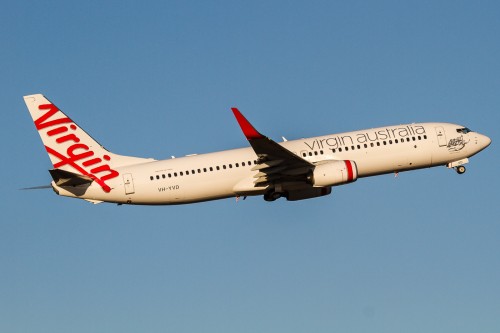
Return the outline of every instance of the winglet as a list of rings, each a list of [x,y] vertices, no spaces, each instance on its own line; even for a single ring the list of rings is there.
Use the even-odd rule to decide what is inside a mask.
[[[262,134],[257,131],[252,125],[241,113],[237,108],[231,108],[232,111],[238,122],[238,123],[247,139],[248,140],[258,139],[265,138]]]

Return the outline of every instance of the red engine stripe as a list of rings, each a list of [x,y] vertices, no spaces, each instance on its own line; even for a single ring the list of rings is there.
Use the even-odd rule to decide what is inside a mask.
[[[353,173],[353,169],[351,161],[347,160],[345,160],[346,170],[347,168],[348,177],[347,181],[349,182],[353,181],[354,177]]]

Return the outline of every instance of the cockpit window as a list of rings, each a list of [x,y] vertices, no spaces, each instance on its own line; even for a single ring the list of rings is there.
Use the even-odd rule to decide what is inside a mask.
[[[459,133],[466,134],[472,131],[468,128],[464,127],[465,128],[460,128],[456,130]]]

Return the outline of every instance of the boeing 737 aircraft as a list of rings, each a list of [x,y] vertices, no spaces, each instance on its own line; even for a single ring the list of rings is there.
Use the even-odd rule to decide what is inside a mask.
[[[448,123],[418,123],[383,127],[282,142],[278,143],[260,133],[250,123],[236,108],[231,109],[250,147],[163,160],[133,157],[114,154],[108,151],[41,94],[23,97],[54,168],[49,171],[52,178],[51,187],[59,195],[83,199],[95,203],[108,202],[120,204],[164,205],[192,203],[225,198],[262,195],[266,201],[273,201],[281,197],[294,201],[327,195],[331,193],[332,187],[353,182],[360,178],[390,173],[440,166],[452,167],[460,174],[465,172],[464,164],[468,163],[470,158],[490,145],[491,139],[464,126]]]

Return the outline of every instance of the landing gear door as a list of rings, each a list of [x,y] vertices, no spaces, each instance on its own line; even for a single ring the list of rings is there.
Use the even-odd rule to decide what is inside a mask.
[[[123,176],[125,192],[126,195],[131,194],[132,194],[135,192],[134,187],[132,174],[128,173],[127,174],[123,174]]]
[[[445,146],[447,146],[447,142],[445,132],[443,127],[439,126],[437,127],[435,127],[438,143],[440,147]]]

